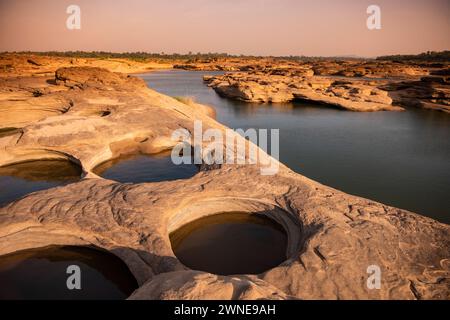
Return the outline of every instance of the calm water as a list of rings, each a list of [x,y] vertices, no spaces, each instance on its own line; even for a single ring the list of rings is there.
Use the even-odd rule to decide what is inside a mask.
[[[47,299],[57,300],[78,299],[88,300],[93,299],[126,299],[138,286],[136,281],[127,267],[120,259],[111,254],[85,247],[55,246],[18,252],[0,257],[0,299],[17,299],[24,300]],[[65,273],[69,265],[76,265],[80,267],[81,275],[81,290],[68,290],[66,282],[70,274]]]
[[[235,102],[220,97],[203,83],[202,75],[221,74],[218,72],[164,71],[141,75],[151,88],[170,96],[193,96],[200,102],[216,107],[218,120],[232,128],[270,128],[280,129],[280,160],[295,171],[322,183],[350,193],[416,212],[450,224],[450,115],[445,113],[414,109],[403,112],[354,113],[307,103],[294,103],[263,105]]]
[[[287,236],[281,226],[261,215],[235,212],[220,214],[199,219],[177,230],[170,235],[173,250],[180,261],[189,268],[222,275],[245,274],[258,274],[277,266],[286,259]]]
[[[0,167],[0,206],[4,205],[21,197],[32,192],[51,188],[80,180],[82,172],[80,167],[68,161],[56,160],[44,160],[38,161],[26,162],[4,167]]]
[[[168,181],[182,179],[186,179],[191,177],[198,173],[198,168],[194,165],[174,165],[171,159],[170,152],[153,155],[138,155],[124,156],[117,159],[106,162],[98,166],[94,169],[94,173],[105,178],[117,181],[123,183],[134,183],[155,182]]]

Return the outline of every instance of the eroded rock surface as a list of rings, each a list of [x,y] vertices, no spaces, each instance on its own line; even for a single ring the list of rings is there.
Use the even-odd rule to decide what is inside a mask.
[[[430,76],[424,77],[416,81],[405,81],[387,84],[383,89],[387,90],[392,97],[396,104],[407,107],[415,107],[440,111],[450,113],[450,69],[444,69]]]
[[[304,69],[310,69],[310,75],[331,76],[337,76],[361,78],[407,79],[417,79],[445,66],[436,67],[432,64],[404,63],[398,62],[377,60],[324,58],[303,58],[305,59],[293,58],[289,59],[283,58],[252,58],[248,57],[238,58],[233,58],[193,59],[174,65],[174,68],[187,70],[204,71],[257,71],[270,73],[287,70]]]
[[[242,277],[226,277],[195,271],[179,271],[177,272],[164,273],[155,277],[133,293],[130,300],[148,300],[146,299],[158,300],[258,300],[264,299],[277,300],[293,299],[293,297],[289,297],[280,290],[264,281],[255,277],[253,279]]]
[[[132,73],[138,73],[147,72],[153,69],[163,69],[172,68],[173,65],[168,63],[162,63],[155,61],[140,62],[126,59],[106,59],[84,58],[56,57],[51,57],[39,55],[25,54],[4,53],[0,55],[0,77],[22,76],[43,75],[52,75],[58,68],[69,67],[94,67],[103,68],[113,72]]]
[[[172,131],[182,127],[192,132],[194,119],[202,120],[204,128],[227,129],[205,114],[205,108],[196,108],[146,88],[140,80],[96,69],[59,69],[56,81],[29,82],[29,89],[38,82],[42,94],[34,98],[41,99],[54,95],[72,102],[68,111],[28,123],[21,131],[0,138],[0,165],[39,158],[65,158],[80,164],[86,176],[79,182],[31,194],[0,209],[0,255],[20,250],[51,245],[78,245],[91,244],[114,253],[126,263],[141,287],[129,298],[136,299],[293,299],[450,299],[450,227],[426,217],[347,194],[320,184],[293,172],[281,164],[277,176],[262,176],[258,165],[225,165],[209,170],[203,170],[190,179],[158,183],[124,184],[100,178],[91,172],[96,165],[126,152],[156,152],[173,147],[176,142],[171,139]],[[169,233],[181,226],[203,216],[226,211],[257,212],[270,216],[284,227],[288,235],[287,260],[279,266],[259,275],[218,276],[189,270],[178,261],[171,248]],[[381,290],[370,290],[367,286],[367,267],[377,265],[382,271]],[[8,78],[6,85],[13,89],[8,94],[31,91],[14,87]]]
[[[316,75],[334,76],[357,77],[380,78],[398,78],[421,77],[429,74],[431,68],[424,66],[418,65],[414,63],[408,64],[390,61],[370,60],[366,61],[358,59],[352,60],[332,60],[322,59],[313,62],[313,70]]]
[[[205,81],[220,95],[233,99],[250,102],[289,102],[296,99],[307,100],[326,104],[352,111],[399,111],[404,109],[393,105],[387,91],[381,90],[377,87],[381,84],[373,80],[367,81],[311,76],[310,69],[294,70],[281,70],[276,73],[270,72],[234,73],[213,77],[205,77]]]
[[[429,69],[387,62],[368,63],[364,64],[363,71],[357,71],[362,67],[358,64],[348,64],[328,61],[287,67],[266,67],[257,71],[229,73],[221,76],[205,76],[204,81],[219,94],[227,98],[250,102],[264,103],[271,102],[276,103],[297,100],[307,100],[341,108],[352,111],[400,111],[404,108],[416,107],[446,112],[450,112],[449,103],[450,92],[449,71],[448,67]],[[341,71],[332,70],[333,65],[339,66]]]

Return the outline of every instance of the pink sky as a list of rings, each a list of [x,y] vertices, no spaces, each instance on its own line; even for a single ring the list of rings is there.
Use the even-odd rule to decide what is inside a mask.
[[[120,52],[129,51],[140,51],[173,53],[202,52],[225,52],[233,54],[276,55],[308,55],[323,56],[346,55],[373,56],[400,53],[418,53],[430,50],[435,51],[450,49],[450,0],[209,0],[31,0],[25,1],[9,0],[0,0],[0,51],[96,50]],[[367,8],[370,4],[380,5],[382,12],[382,30],[370,31],[366,28]],[[67,30],[66,25],[66,7],[72,3],[81,7],[81,30]]]

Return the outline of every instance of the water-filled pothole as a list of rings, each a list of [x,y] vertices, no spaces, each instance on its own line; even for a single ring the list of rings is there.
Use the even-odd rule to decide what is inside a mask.
[[[223,213],[205,217],[194,221],[174,231],[170,235],[173,251],[180,261],[186,266],[195,270],[199,270],[221,275],[248,274],[259,274],[279,265],[286,260],[287,241],[288,239],[285,230],[277,223],[268,217],[258,214],[252,214],[241,212]]]
[[[62,246],[54,246],[44,248],[21,251],[0,257],[0,299],[18,299],[22,300],[51,299],[63,300],[72,299],[81,299],[85,300],[96,299],[125,299],[138,287],[137,282],[123,261],[112,254],[88,247]],[[76,274],[71,270],[67,273],[68,267],[74,265],[79,266],[81,290],[74,289],[69,290],[67,284],[68,278]],[[70,285],[75,283],[73,278],[69,280]]]
[[[29,193],[62,185],[80,180],[82,172],[81,168],[69,161],[63,160],[41,160],[26,162],[0,167],[0,206],[13,201]]]
[[[116,159],[108,161],[98,166],[94,169],[94,173],[104,178],[114,180],[123,183],[134,183],[155,182],[168,181],[182,179],[186,179],[191,177],[198,173],[199,169],[196,165],[185,165],[187,164],[175,165],[172,161],[170,151],[152,155],[145,155],[143,154],[122,156]]]

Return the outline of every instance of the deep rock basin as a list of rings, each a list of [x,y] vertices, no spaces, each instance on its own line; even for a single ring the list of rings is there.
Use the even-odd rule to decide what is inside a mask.
[[[191,269],[209,272],[220,275],[249,274],[260,274],[280,264],[286,260],[287,240],[287,235],[284,229],[277,223],[271,219],[262,215],[243,212],[228,212],[201,218],[185,225],[171,233],[170,237],[174,253],[183,264]]]
[[[0,167],[0,206],[4,205],[17,199],[29,193],[54,187],[66,184],[80,180],[82,172],[81,168],[72,162],[64,160],[39,160],[19,163],[7,166]]]
[[[169,181],[189,178],[193,176],[198,172],[198,168],[194,165],[174,165],[171,159],[171,152],[165,152],[153,155],[147,155],[141,154],[127,155],[105,162],[94,168],[93,172],[98,175],[104,178],[117,181],[123,183],[135,183],[154,182]]]
[[[20,251],[0,257],[0,299],[19,299],[23,300],[46,299],[126,299],[137,287],[137,282],[125,264],[117,257],[109,253],[88,247],[66,246],[53,246],[42,248]],[[69,290],[66,283],[68,278],[74,273],[67,273],[67,268],[72,265],[77,265],[80,269],[81,290]]]

